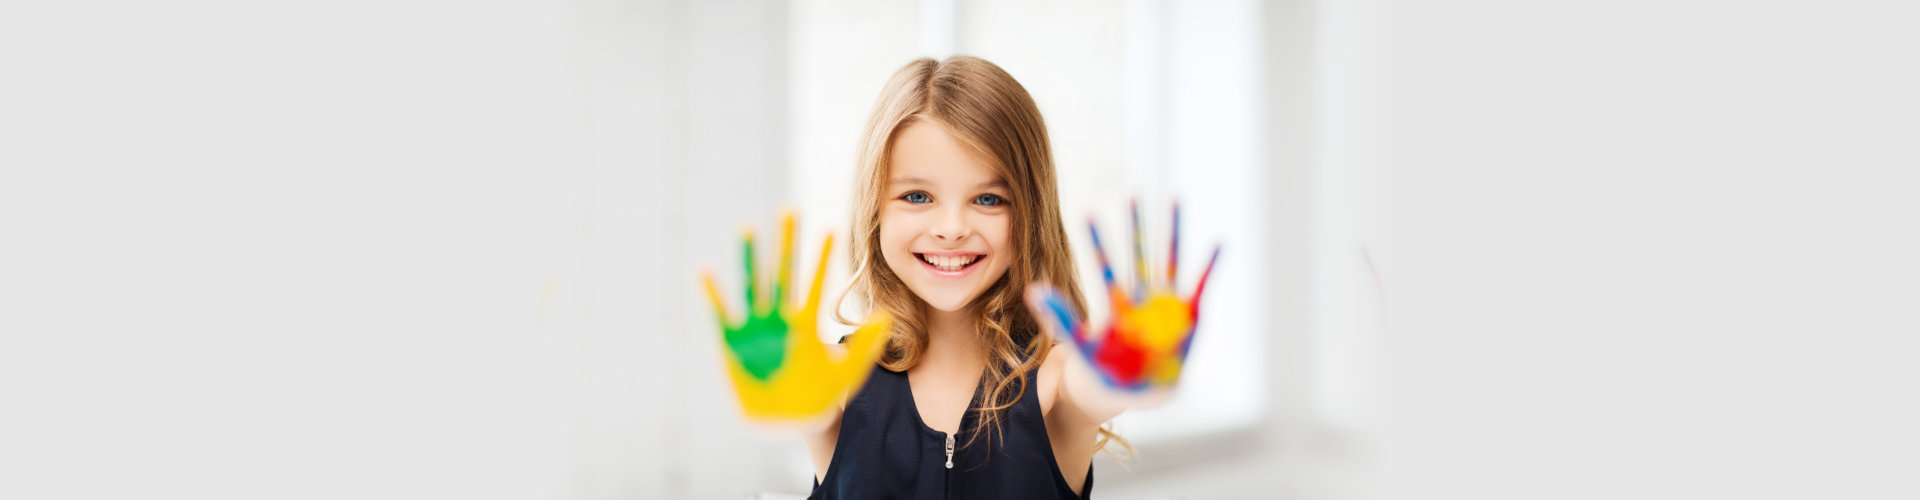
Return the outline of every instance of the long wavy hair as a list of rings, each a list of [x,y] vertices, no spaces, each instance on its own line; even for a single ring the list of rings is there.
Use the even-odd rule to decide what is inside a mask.
[[[883,309],[895,318],[881,366],[893,371],[904,372],[919,362],[929,342],[923,303],[883,261],[880,245],[880,208],[885,201],[891,150],[896,133],[915,120],[934,120],[965,145],[993,163],[989,166],[1007,182],[1011,190],[1010,253],[1016,257],[1004,275],[970,304],[978,317],[976,333],[987,350],[987,365],[982,378],[976,430],[967,445],[986,436],[991,444],[1005,413],[1028,389],[1025,376],[1043,364],[1054,343],[1043,333],[1023,301],[1023,293],[1030,281],[1045,280],[1064,292],[1081,311],[1087,310],[1059,208],[1055,171],[1048,136],[1040,111],[1024,87],[997,65],[976,57],[956,56],[940,61],[924,57],[908,63],[892,76],[874,105],[861,140],[853,197],[850,251],[855,274],[848,290],[865,297],[869,308]],[[1114,440],[1131,449],[1104,424],[1097,437],[1096,451]],[[854,324],[841,316],[836,300],[836,319],[845,324]]]

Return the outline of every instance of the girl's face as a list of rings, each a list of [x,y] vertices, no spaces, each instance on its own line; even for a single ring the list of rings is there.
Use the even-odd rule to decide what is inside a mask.
[[[1009,187],[988,165],[939,125],[918,119],[899,132],[892,149],[884,200],[880,212],[880,246],[887,265],[916,295],[936,309],[951,312],[963,310],[1005,273],[1015,256],[1009,244],[1010,222]]]

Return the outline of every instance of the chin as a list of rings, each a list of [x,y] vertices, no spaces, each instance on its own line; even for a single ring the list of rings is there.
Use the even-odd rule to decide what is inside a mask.
[[[934,309],[946,312],[959,312],[967,309],[979,295],[973,295],[965,297],[928,297],[922,293],[921,298],[928,306]]]

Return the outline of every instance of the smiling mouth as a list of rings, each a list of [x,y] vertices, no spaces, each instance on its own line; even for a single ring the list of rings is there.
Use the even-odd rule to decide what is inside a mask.
[[[982,261],[983,255],[973,255],[949,257],[931,256],[921,253],[915,253],[916,258],[922,262],[940,271],[947,272],[957,272],[965,270]]]

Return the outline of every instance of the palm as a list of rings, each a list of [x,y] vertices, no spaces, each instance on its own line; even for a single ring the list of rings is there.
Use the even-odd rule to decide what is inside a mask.
[[[1131,290],[1117,281],[1102,245],[1097,226],[1090,221],[1089,226],[1111,307],[1112,320],[1103,325],[1089,325],[1064,294],[1047,283],[1037,283],[1029,290],[1028,301],[1038,320],[1058,335],[1072,341],[1093,370],[1108,387],[1131,393],[1171,387],[1178,380],[1198,321],[1200,298],[1220,250],[1215,248],[1190,297],[1183,297],[1177,291],[1179,209],[1174,207],[1170,251],[1164,274],[1155,278],[1149,271],[1142,241],[1138,205],[1133,207],[1134,283]]]
[[[733,321],[710,272],[702,278],[722,330],[727,353],[729,377],[744,412],[749,419],[765,421],[803,421],[816,417],[835,407],[840,396],[861,385],[881,352],[891,320],[883,312],[875,315],[850,337],[848,355],[832,360],[816,335],[822,286],[832,243],[831,235],[827,238],[805,302],[796,307],[787,301],[791,270],[794,217],[785,216],[779,268],[769,301],[759,301],[760,281],[755,269],[753,237],[750,233],[744,238],[746,316],[742,321]]]

